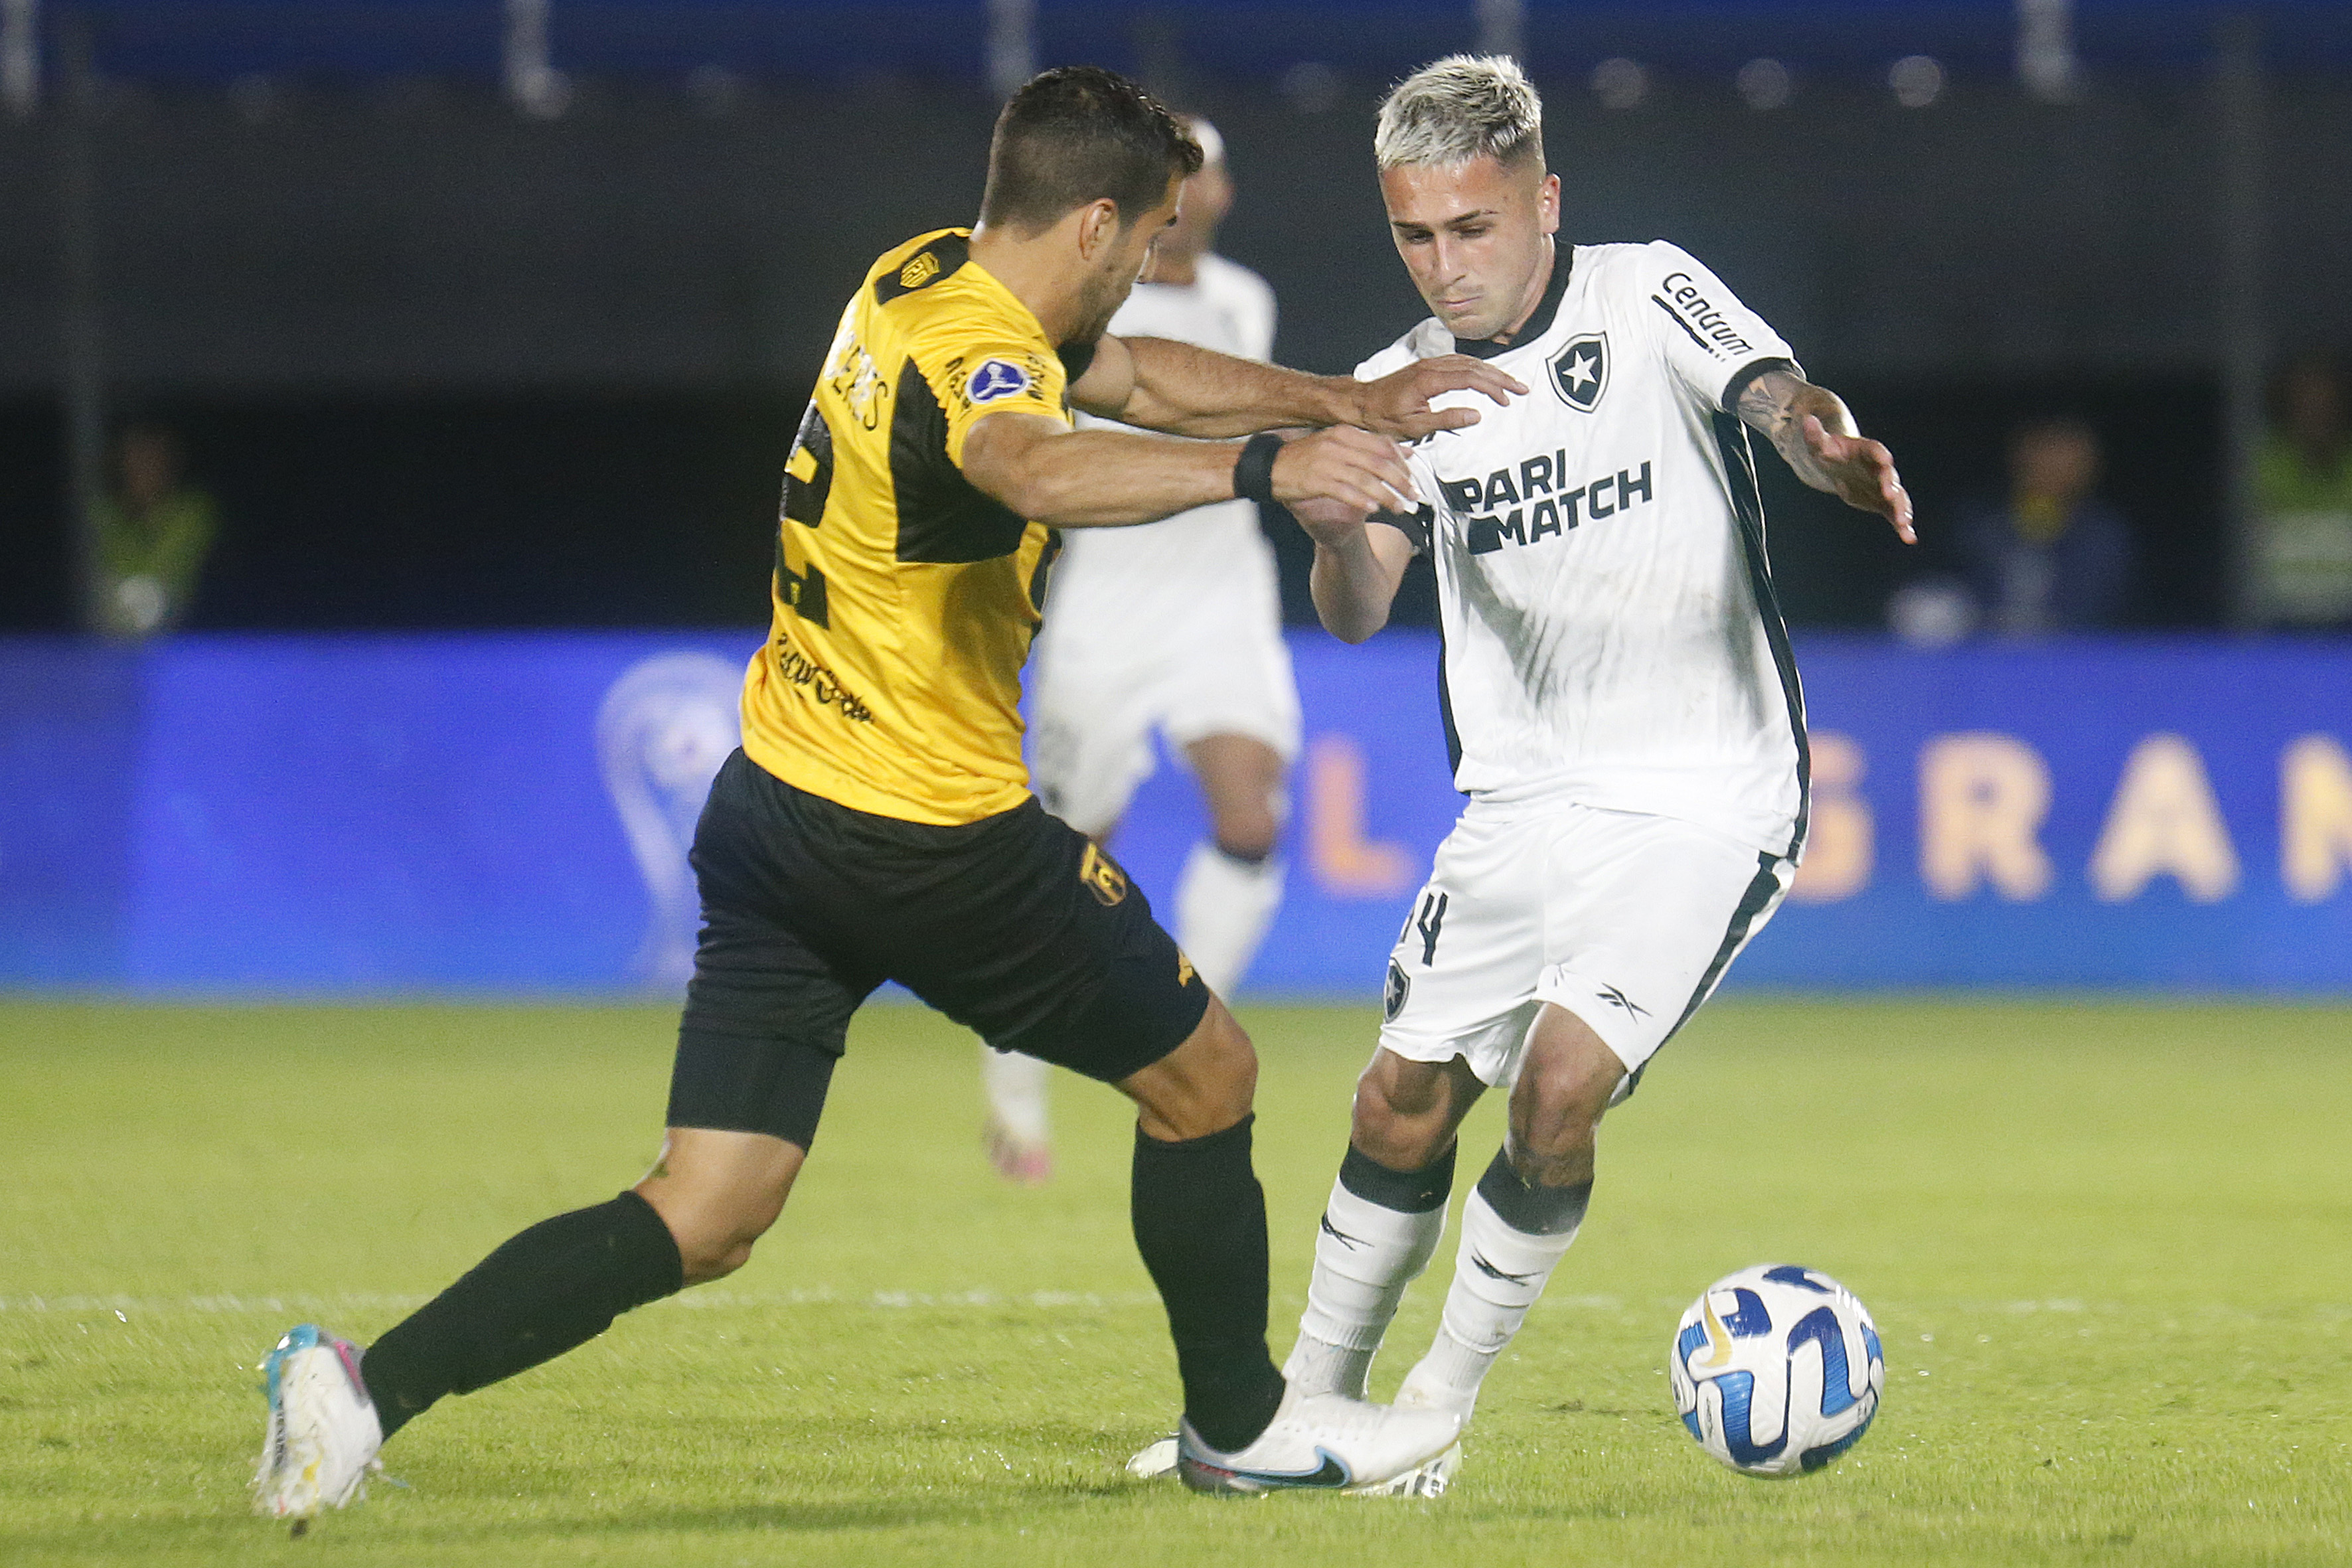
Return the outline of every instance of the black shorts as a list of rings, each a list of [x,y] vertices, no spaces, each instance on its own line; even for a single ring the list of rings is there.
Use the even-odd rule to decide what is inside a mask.
[[[973,824],[951,826],[915,824],[853,810],[777,780],[737,751],[717,774],[691,850],[705,921],[681,1025],[667,1117],[668,1125],[766,1132],[808,1147],[854,1011],[885,980],[895,980],[987,1041],[1113,1083],[1160,1059],[1190,1036],[1204,1014],[1210,994],[1120,867],[1034,801]]]

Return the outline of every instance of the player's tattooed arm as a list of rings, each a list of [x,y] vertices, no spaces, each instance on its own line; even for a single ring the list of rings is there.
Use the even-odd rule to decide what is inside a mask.
[[[1850,411],[1836,395],[1783,369],[1768,369],[1752,376],[1737,395],[1735,413],[1744,423],[1767,437],[1799,479],[1811,488],[1835,495],[1853,507],[1885,517],[1905,543],[1916,542],[1912,504],[1885,445],[1862,437]]]
[[[1242,436],[1270,429],[1351,426],[1391,438],[1408,439],[1478,422],[1475,408],[1432,409],[1431,402],[1448,392],[1480,391],[1498,405],[1527,389],[1513,377],[1471,356],[1444,356],[1418,362],[1378,382],[1361,383],[1346,376],[1317,376],[1165,340],[1106,336],[1098,341],[1092,360],[1070,389],[1072,404],[1090,414],[1166,433],[1209,438]]]
[[[1361,643],[1385,626],[1396,593],[1415,550],[1407,531],[1385,519],[1391,514],[1375,511],[1368,518],[1362,512],[1325,500],[1295,503],[1289,509],[1317,546],[1309,582],[1318,617],[1328,631],[1346,643]]]

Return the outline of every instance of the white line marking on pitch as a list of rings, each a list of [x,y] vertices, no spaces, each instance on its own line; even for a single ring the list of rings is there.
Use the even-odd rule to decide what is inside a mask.
[[[820,1286],[776,1291],[691,1290],[655,1304],[697,1310],[736,1310],[815,1306],[837,1306],[887,1310],[927,1309],[1009,1309],[1055,1311],[1085,1311],[1158,1305],[1159,1298],[1150,1292],[997,1291],[979,1289],[943,1292],[886,1290],[856,1295]],[[250,1313],[280,1315],[414,1309],[430,1299],[425,1294],[346,1293],[329,1295],[294,1293],[244,1295],[222,1293],[173,1298],[142,1298],[127,1295],[74,1295],[0,1297],[0,1313]]]

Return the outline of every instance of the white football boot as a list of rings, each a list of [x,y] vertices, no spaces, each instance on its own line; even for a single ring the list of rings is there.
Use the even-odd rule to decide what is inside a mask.
[[[298,1533],[325,1507],[341,1508],[363,1498],[368,1473],[380,1469],[381,1426],[359,1372],[360,1348],[305,1323],[288,1331],[264,1361],[269,1409],[265,1445],[253,1482],[255,1510],[263,1516],[293,1521]]]
[[[1465,1433],[1472,1419],[1479,1392],[1475,1387],[1465,1393],[1444,1385],[1435,1374],[1423,1375],[1426,1362],[1413,1369],[1399,1390],[1394,1402],[1398,1408],[1428,1411],[1456,1416]],[[1435,1497],[1444,1495],[1463,1458],[1459,1441],[1443,1454],[1406,1477],[1400,1478],[1392,1495]]]
[[[1458,1439],[1433,1459],[1386,1482],[1355,1489],[1355,1495],[1433,1499],[1444,1496],[1462,1460],[1463,1449]]]
[[[1186,1421],[1178,1436],[1177,1473],[1187,1487],[1199,1492],[1259,1494],[1279,1490],[1317,1489],[1375,1496],[1453,1447],[1462,1422],[1452,1415],[1373,1405],[1334,1394],[1304,1395],[1289,1390],[1267,1429],[1242,1450],[1224,1454],[1209,1447]]]
[[[1154,1441],[1131,1457],[1126,1466],[1127,1473],[1139,1479],[1154,1479],[1173,1475],[1176,1471],[1180,1438],[1172,1435]]]
[[[1392,1480],[1355,1489],[1349,1495],[1437,1498],[1444,1495],[1461,1461],[1464,1449],[1458,1440],[1438,1457]],[[1154,1441],[1130,1458],[1125,1468],[1129,1475],[1144,1479],[1156,1479],[1176,1474],[1180,1439],[1173,1436]]]

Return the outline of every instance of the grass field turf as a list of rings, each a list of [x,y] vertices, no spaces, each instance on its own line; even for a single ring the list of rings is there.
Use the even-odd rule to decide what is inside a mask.
[[[0,1139],[14,1175],[0,1201],[0,1562],[47,1563],[2342,1563],[2352,1559],[2352,1012],[2313,1008],[1740,1001],[1703,1014],[1607,1128],[1593,1218],[1486,1394],[1454,1495],[1432,1504],[1307,1497],[1225,1503],[1125,1479],[1120,1461],[1173,1416],[1173,1357],[1126,1227],[1127,1113],[1109,1091],[1060,1082],[1061,1173],[1037,1192],[999,1185],[979,1158],[970,1038],[910,1007],[863,1016],[815,1152],[783,1222],[740,1275],[634,1315],[578,1353],[419,1420],[387,1456],[403,1480],[297,1542],[244,1511],[261,1412],[254,1364],[286,1324],[312,1315],[364,1340],[522,1225],[626,1185],[654,1152],[672,1019],[665,1009],[552,1007],[205,1008],[0,1005]],[[1678,1311],[1713,1277],[1760,1259],[1798,1260],[1839,1275],[1874,1308],[1889,1355],[1887,1401],[1869,1438],[1832,1472],[1778,1485],[1738,1479],[1700,1456],[1670,1413],[1663,1356]],[[1274,1224],[1276,1355],[1286,1349],[1370,1014],[1264,1008],[1244,1013],[1265,1057],[1257,1143]],[[1454,1248],[1450,1236],[1374,1374],[1385,1393],[1426,1342]],[[1465,1131],[1465,1172],[1481,1167],[1500,1127],[1491,1102]]]

